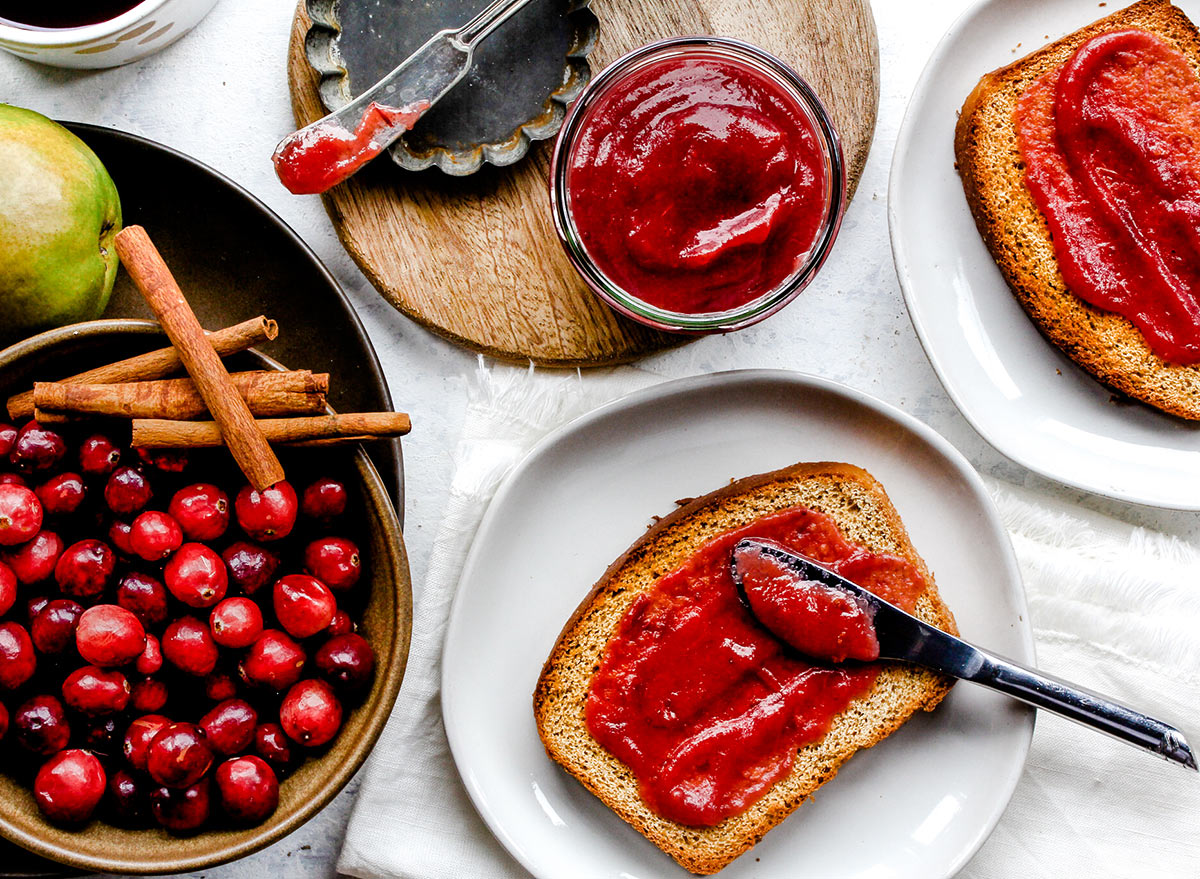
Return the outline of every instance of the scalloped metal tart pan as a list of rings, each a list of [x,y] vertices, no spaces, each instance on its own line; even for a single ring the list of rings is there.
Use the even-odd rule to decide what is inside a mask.
[[[551,138],[559,131],[568,107],[592,76],[587,56],[596,42],[599,25],[586,0],[534,0],[477,47],[474,66],[467,76],[388,151],[399,167],[412,171],[435,167],[452,176],[471,175],[485,163],[501,166],[515,163],[527,153],[531,142]],[[393,69],[437,31],[463,24],[487,5],[488,0],[439,0],[435,2],[380,3],[375,0],[307,0],[306,5],[312,24],[305,37],[305,57],[320,77],[319,95],[327,111],[337,110]]]

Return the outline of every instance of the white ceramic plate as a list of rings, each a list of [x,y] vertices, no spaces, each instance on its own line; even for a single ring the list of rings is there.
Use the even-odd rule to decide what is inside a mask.
[[[480,814],[509,852],[539,879],[654,879],[688,875],[546,758],[531,714],[534,684],[562,626],[608,565],[678,498],[700,495],[738,478],[803,461],[838,460],[864,466],[883,483],[966,636],[1026,663],[1034,655],[1023,593],[1010,545],[982,483],[964,458],[930,429],[890,406],[835,383],[786,371],[743,371],[673,381],[638,392],[584,416],[546,438],[516,468],[491,502],[465,566],[445,640],[442,695],[445,725],[460,774]],[[989,692],[961,683],[933,715],[921,715],[873,749],[857,754],[828,786],[720,875],[730,877],[937,879],[954,875],[984,840],[1005,808],[1023,765],[1033,727],[1032,712]]]
[[[958,110],[980,76],[1119,8],[1122,2],[1100,8],[1095,0],[983,0],[964,14],[940,42],[918,82],[902,125],[892,165],[889,194],[889,219],[894,259],[911,318],[932,365],[962,413],[995,448],[1025,467],[1065,484],[1121,500],[1176,509],[1200,510],[1200,428],[1135,403],[1113,401],[1112,394],[1042,337],[1013,296],[977,232],[954,167],[953,138]],[[1200,0],[1175,0],[1192,19],[1200,22]]]

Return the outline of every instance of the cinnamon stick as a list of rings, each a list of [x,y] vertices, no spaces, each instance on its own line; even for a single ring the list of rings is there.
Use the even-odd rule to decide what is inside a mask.
[[[218,354],[213,348],[165,263],[143,228],[134,224],[126,227],[115,237],[115,245],[122,263],[154,313],[179,354],[180,360],[193,380],[220,430],[220,434],[240,468],[255,489],[261,491],[283,480],[285,475],[281,464],[257,425],[246,403],[238,393]]]
[[[279,444],[306,443],[317,440],[359,441],[365,438],[386,438],[406,435],[412,427],[408,414],[391,412],[334,414],[320,416],[258,420],[255,424],[270,442]],[[222,435],[216,423],[211,421],[190,421],[135,419],[131,423],[132,446],[136,448],[179,448],[184,449],[221,446]]]
[[[117,384],[78,384],[55,382],[36,382],[34,388],[35,413],[79,413],[111,417],[186,420],[202,417],[208,410],[193,380],[182,378]],[[255,416],[281,416],[314,414],[324,411],[325,395],[328,391],[328,374],[315,374],[306,370],[287,372],[269,370],[237,373],[231,375],[235,387]]]
[[[163,378],[183,368],[175,347],[167,347],[93,369],[59,380],[66,383],[120,383],[139,380],[150,380]],[[219,355],[228,356],[277,338],[278,326],[275,321],[260,315],[236,325],[207,333],[208,340]],[[8,398],[7,407],[10,418],[17,422],[33,415],[35,406],[33,392],[27,391]]]

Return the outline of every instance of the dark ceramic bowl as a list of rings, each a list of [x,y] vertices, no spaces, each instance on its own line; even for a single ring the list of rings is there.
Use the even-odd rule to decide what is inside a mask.
[[[347,714],[341,732],[329,747],[316,752],[281,783],[279,806],[265,823],[245,829],[224,825],[189,837],[173,836],[158,828],[126,830],[96,819],[79,830],[63,829],[42,819],[29,789],[5,771],[15,757],[10,745],[0,763],[0,835],[37,854],[85,871],[124,874],[162,874],[204,869],[243,856],[269,844],[300,826],[334,798],[363,762],[383,728],[403,679],[411,630],[411,584],[401,528],[383,483],[361,447],[285,451],[280,455],[288,472],[327,473],[345,480],[352,493],[346,522],[364,549],[366,573],[358,587],[360,603],[351,609],[376,653],[377,666],[371,689]],[[34,378],[55,379],[166,344],[157,323],[138,320],[101,320],[49,331],[0,351],[0,395],[4,397],[27,387]],[[230,361],[232,366],[244,368],[283,368],[276,362],[251,350]]]

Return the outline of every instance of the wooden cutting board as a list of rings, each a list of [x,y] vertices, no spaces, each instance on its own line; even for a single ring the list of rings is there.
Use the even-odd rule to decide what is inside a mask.
[[[502,359],[556,366],[601,365],[622,362],[687,341],[689,337],[655,332],[615,314],[589,292],[568,262],[553,228],[547,185],[552,140],[533,145],[525,159],[505,169],[486,166],[474,175],[457,179],[433,170],[417,173],[402,171],[384,157],[322,198],[343,245],[381,295],[403,313],[454,342]],[[868,0],[594,0],[592,8],[600,20],[600,39],[589,58],[594,73],[631,49],[664,37],[689,34],[712,34],[738,38],[765,48],[793,66],[823,99],[842,137],[851,194],[861,174],[874,131],[879,89],[878,43]],[[310,22],[301,0],[294,22],[288,65],[289,81],[297,123],[302,126],[326,114],[317,94],[317,77],[304,56],[303,41]]]

